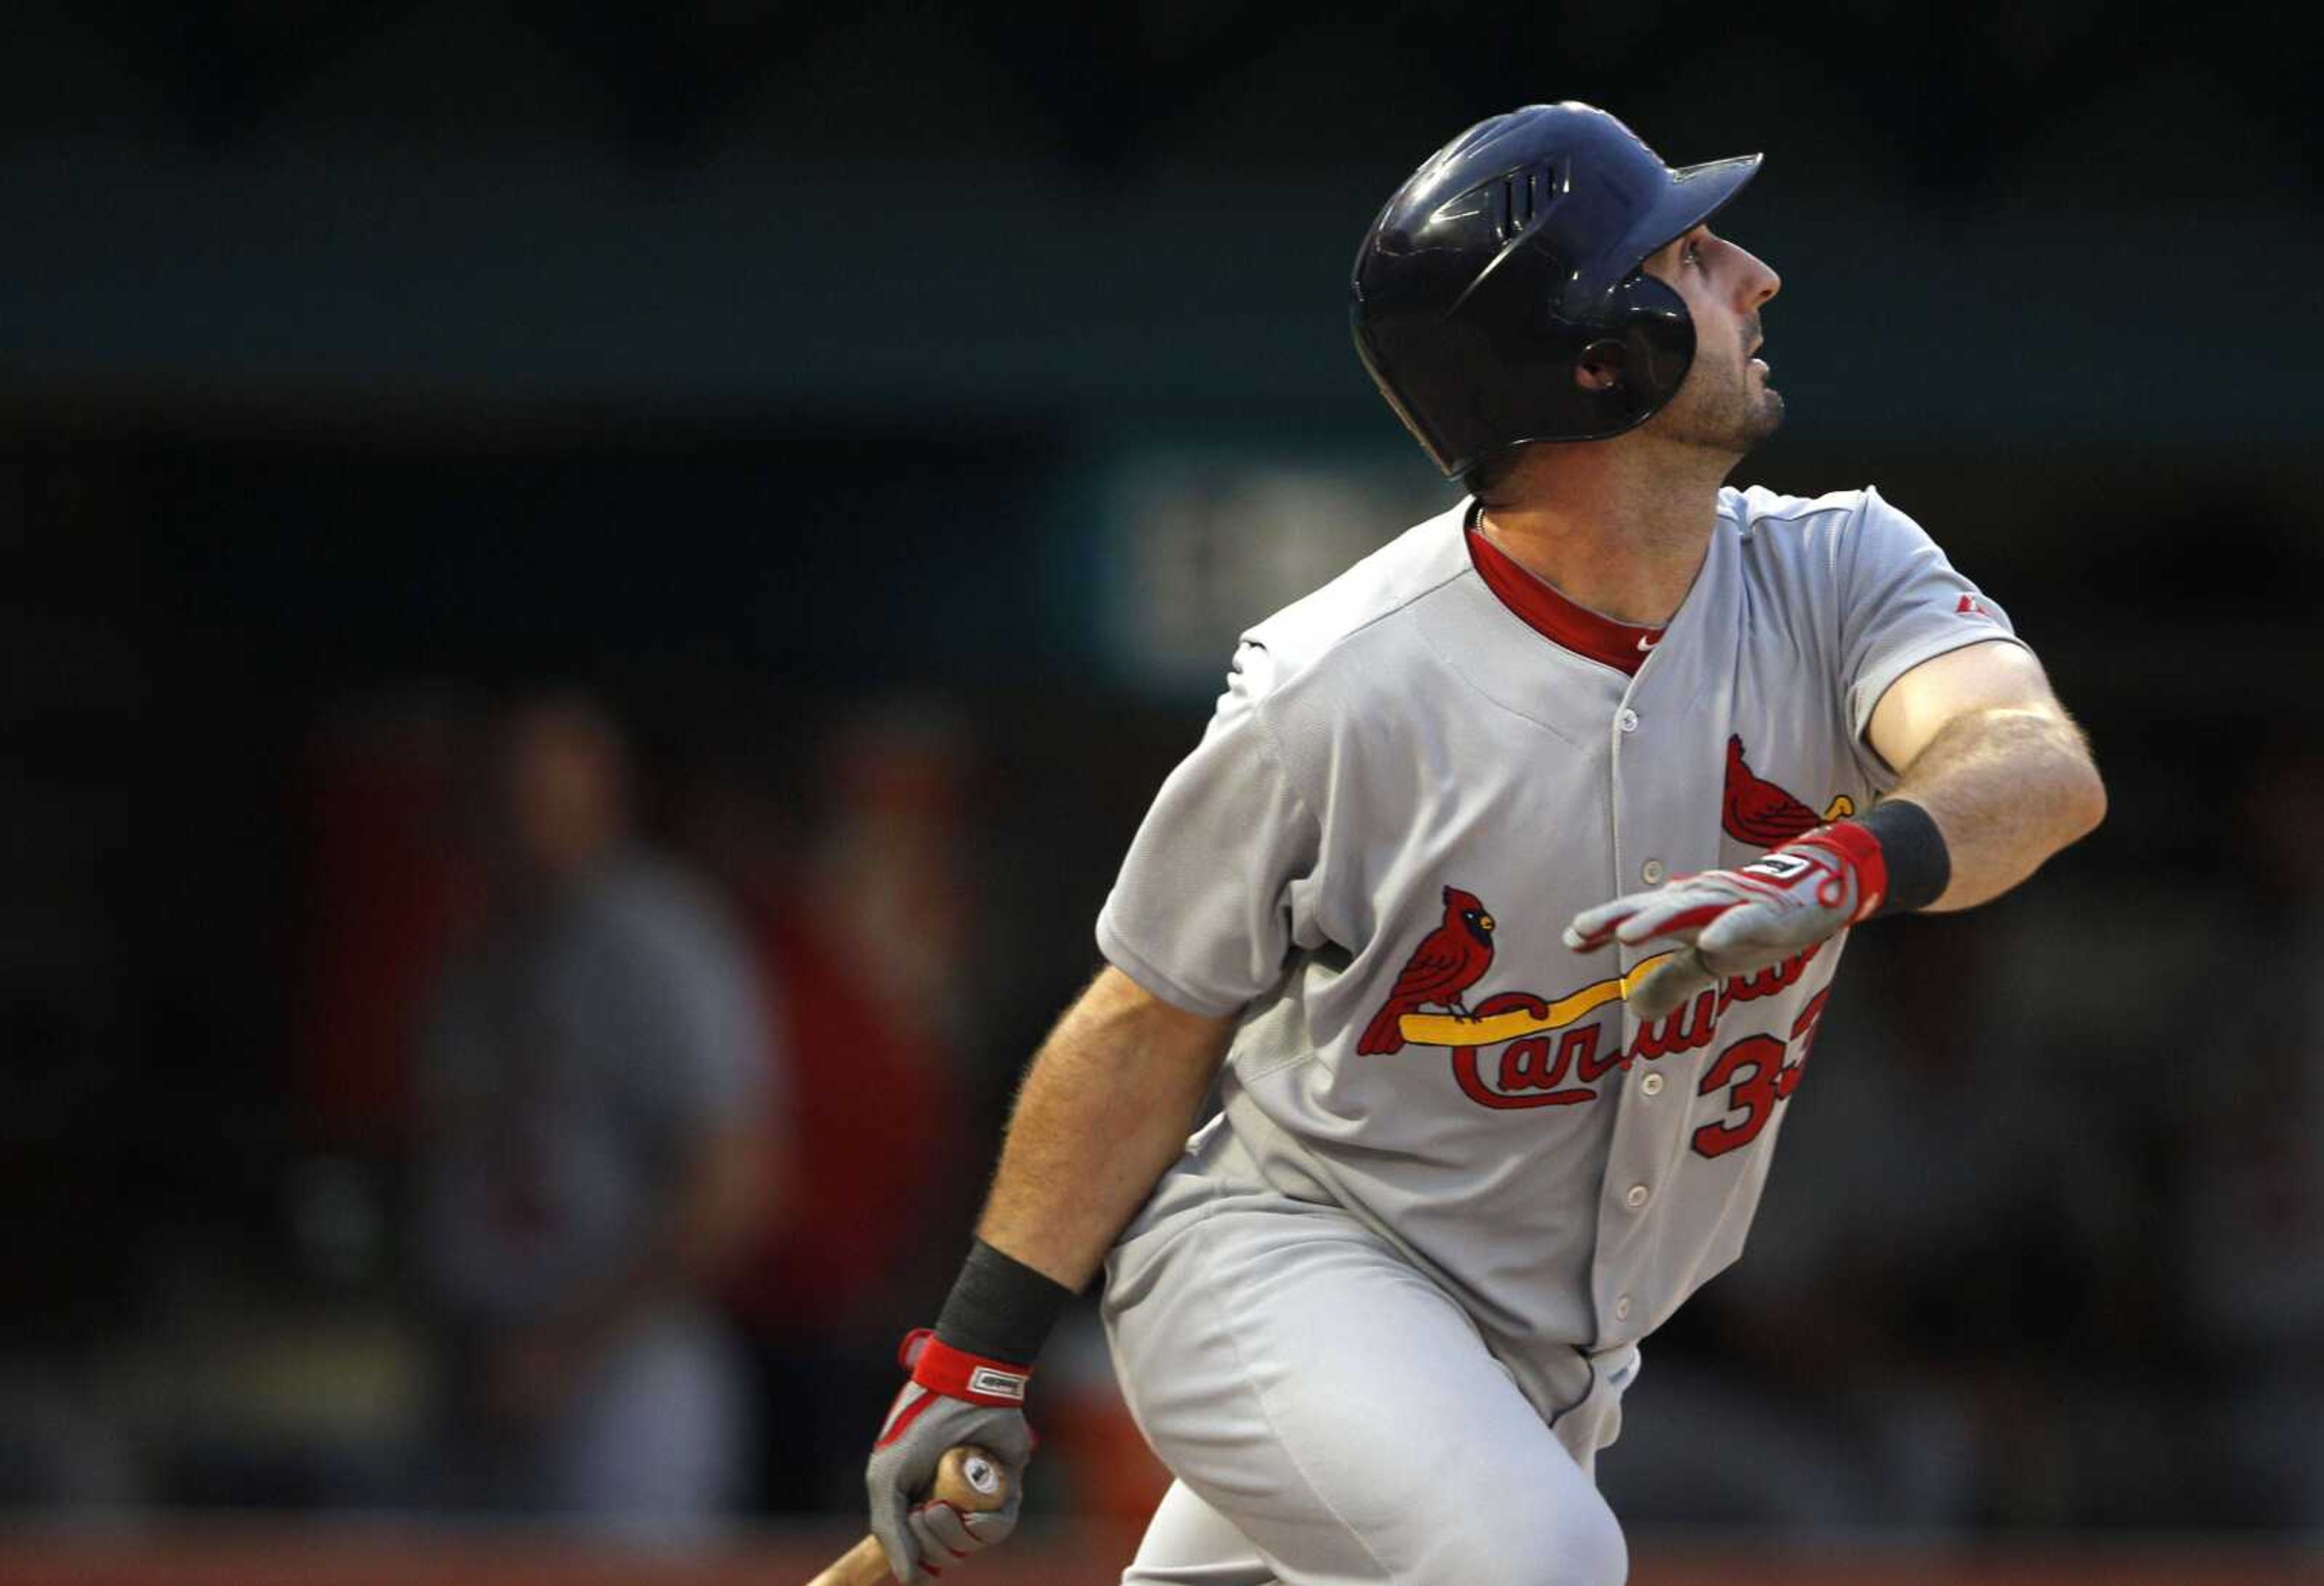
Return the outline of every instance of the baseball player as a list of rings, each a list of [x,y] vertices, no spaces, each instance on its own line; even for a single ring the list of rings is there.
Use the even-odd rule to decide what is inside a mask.
[[[2105,795],[2084,743],[2006,615],[1906,516],[1868,487],[1803,500],[1722,482],[1784,415],[1760,344],[1776,272],[1709,224],[1758,171],[1757,154],[1672,170],[1612,115],[1570,101],[1495,116],[1449,143],[1392,197],[1360,244],[1351,284],[1356,346],[1387,400],[1466,498],[1247,632],[1203,740],[1161,788],[1096,926],[1104,967],[1028,1071],[975,1243],[934,1329],[907,1340],[909,1375],[869,1461],[872,1528],[899,1581],[933,1577],[1010,1529],[1014,1505],[981,1516],[922,1498],[940,1453],[969,1443],[1019,1471],[1034,1443],[1021,1409],[1031,1363],[1058,1307],[1105,1265],[1104,1318],[1129,1405],[1175,1479],[1124,1581],[1213,1585],[1608,1586],[1627,1577],[1625,1541],[1592,1479],[1649,1334],[1739,1251],[1849,930],[1888,913],[1967,908],[2004,892],[2102,819]],[[1223,1059],[1222,1114],[1184,1138]]]

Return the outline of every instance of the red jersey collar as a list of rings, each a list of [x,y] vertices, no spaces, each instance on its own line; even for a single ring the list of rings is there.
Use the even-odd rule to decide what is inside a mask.
[[[1508,557],[1472,524],[1465,534],[1472,562],[1481,579],[1508,609],[1545,637],[1564,648],[1630,675],[1635,675],[1666,630],[1623,623],[1577,604]]]

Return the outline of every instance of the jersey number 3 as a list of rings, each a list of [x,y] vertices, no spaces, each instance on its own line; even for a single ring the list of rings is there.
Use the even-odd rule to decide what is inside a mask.
[[[1699,1128],[1692,1137],[1694,1152],[1712,1159],[1750,1144],[1758,1137],[1780,1104],[1790,1097],[1796,1086],[1830,991],[1829,985],[1810,1000],[1794,1021],[1789,1036],[1798,1053],[1787,1060],[1788,1043],[1766,1033],[1744,1037],[1723,1050],[1702,1077],[1697,1093],[1706,1097],[1726,1089],[1729,1117]]]

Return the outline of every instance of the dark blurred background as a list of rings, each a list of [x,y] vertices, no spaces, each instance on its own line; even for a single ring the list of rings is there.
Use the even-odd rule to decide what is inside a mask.
[[[1041,8],[213,0],[175,7],[19,0],[0,19],[0,1574],[61,1580],[124,1519],[262,1512],[302,1526],[497,1512],[687,1543],[857,1524],[860,1454],[893,1387],[896,1335],[930,1317],[959,1255],[1015,1074],[1096,960],[1089,927],[1152,789],[1199,733],[1236,632],[1451,498],[1366,382],[1346,338],[1344,271],[1377,205],[1424,154],[1487,113],[1565,96],[1613,107],[1674,162],[1765,149],[1768,168],[1724,226],[1784,276],[1765,320],[1790,425],[1735,477],[1805,494],[1876,482],[2007,606],[2091,733],[2114,796],[2109,824],[2021,892],[1970,916],[1885,925],[1856,943],[1746,1258],[1659,1337],[1602,1480],[1654,1571],[1702,1526],[1737,1527],[1736,1561],[1812,1539],[2076,1539],[2120,1562],[2159,1534],[2294,1547],[2324,1534],[2324,857],[2316,659],[2319,154],[2315,54],[2258,5],[2161,12],[2067,0],[1774,10],[1680,5]],[[1030,1558],[1110,1579],[1157,1487],[1084,1314],[1051,1351]],[[106,1578],[193,1579],[165,1547]]]

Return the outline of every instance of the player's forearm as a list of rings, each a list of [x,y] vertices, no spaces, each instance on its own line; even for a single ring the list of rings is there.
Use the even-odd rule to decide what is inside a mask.
[[[1950,866],[1949,882],[1931,910],[1957,910],[1987,901],[2024,881],[2048,858],[2096,828],[2107,812],[2106,792],[2080,730],[2060,712],[2024,708],[1996,708],[1968,712],[1944,725],[1909,766],[1893,795],[1926,809],[1942,834]]]
[[[977,1232],[984,1241],[1072,1290],[1082,1288],[1161,1175],[1177,1157],[1227,1042],[1232,1020],[1199,1018],[1160,1001],[1113,969],[1102,973],[1052,1033],[1028,1073],[1010,1120],[995,1182]]]

